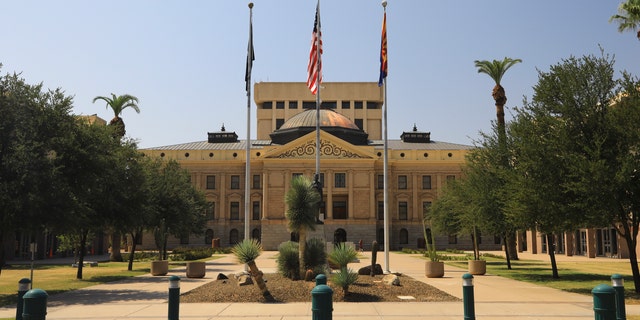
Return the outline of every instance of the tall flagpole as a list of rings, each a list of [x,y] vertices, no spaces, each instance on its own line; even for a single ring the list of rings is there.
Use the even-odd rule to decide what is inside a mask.
[[[246,71],[245,76],[247,100],[246,148],[245,152],[246,154],[245,177],[245,198],[244,205],[245,209],[244,218],[244,239],[250,239],[250,163],[250,148],[251,144],[250,135],[250,119],[251,97],[251,76],[253,60],[255,59],[253,46],[252,23],[252,12],[253,4],[251,1],[248,5],[250,12],[249,39],[247,53]]]
[[[320,95],[321,67],[321,50],[320,43],[321,39],[320,18],[320,1],[318,0],[317,5],[316,19],[317,21],[316,26],[318,35],[316,38],[318,48],[316,51],[316,84],[317,88],[316,97],[316,158],[315,175],[314,179],[316,180],[317,186],[321,191],[322,186],[319,181],[320,177],[320,108],[321,102]],[[320,195],[322,198],[322,193]]]
[[[389,220],[388,177],[388,144],[387,121],[387,87],[386,83],[387,69],[387,63],[386,24],[386,11],[387,1],[383,0],[382,5],[384,9],[384,17],[382,29],[381,52],[381,72],[379,85],[381,83],[384,89],[383,116],[384,153],[383,162],[383,182],[384,222],[384,241],[385,263],[385,273],[391,273],[390,269],[389,260]]]

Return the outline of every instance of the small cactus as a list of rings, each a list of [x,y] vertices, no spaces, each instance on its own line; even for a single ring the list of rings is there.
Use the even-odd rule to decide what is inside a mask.
[[[370,274],[372,277],[375,276],[375,267],[377,260],[378,245],[377,241],[374,240],[372,243],[372,247],[371,266],[371,274]]]

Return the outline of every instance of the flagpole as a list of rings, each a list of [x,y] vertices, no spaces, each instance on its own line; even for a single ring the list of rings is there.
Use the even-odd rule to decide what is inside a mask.
[[[383,182],[384,222],[384,241],[385,263],[385,273],[391,273],[389,263],[389,216],[388,207],[389,209],[388,200],[388,147],[387,117],[387,87],[386,74],[382,79],[383,91],[384,89],[383,116],[384,153],[383,162]],[[385,16],[383,28],[385,28],[383,36],[386,42],[386,11],[387,1],[383,0],[382,5],[384,9],[384,16]]]
[[[321,79],[320,64],[320,49],[319,44],[320,38],[319,38],[321,30],[320,27],[320,14],[319,10],[320,6],[320,1],[318,0],[317,5],[317,23],[316,27],[319,34],[316,41],[317,41],[318,50],[316,50],[316,70],[319,70],[316,73],[316,84],[317,88],[316,97],[316,161],[315,172],[316,176],[313,178],[318,180],[317,181],[318,186],[321,191],[323,186],[320,183],[320,117],[320,106],[321,102],[320,97],[320,83]],[[322,194],[319,195],[322,197]]]
[[[250,148],[251,144],[250,135],[250,119],[251,97],[251,76],[252,62],[254,58],[253,54],[252,23],[252,9],[254,4],[251,1],[248,5],[250,10],[249,39],[245,80],[246,80],[247,105],[246,142],[246,148],[245,152],[246,154],[245,177],[245,198],[244,205],[245,209],[244,216],[244,239],[250,239],[250,183]]]

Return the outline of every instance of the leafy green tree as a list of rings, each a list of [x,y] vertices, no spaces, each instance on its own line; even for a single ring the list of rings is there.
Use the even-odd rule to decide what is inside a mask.
[[[618,10],[618,14],[612,16],[609,21],[618,23],[618,32],[624,32],[628,30],[633,31],[637,31],[636,35],[639,41],[640,39],[640,30],[638,30],[640,26],[640,0],[628,0],[625,2],[621,3]]]
[[[42,234],[49,223],[65,219],[64,212],[50,205],[57,202],[61,194],[58,187],[60,181],[55,161],[56,151],[54,144],[67,134],[66,128],[76,121],[69,113],[72,105],[72,99],[64,94],[61,89],[44,91],[41,84],[35,85],[28,84],[16,73],[0,76],[0,151],[0,272],[5,263],[5,251],[13,249],[14,232],[23,232],[33,234]]]
[[[125,136],[126,132],[125,124],[123,120],[120,116],[126,108],[131,108],[140,114],[140,110],[138,106],[138,98],[128,94],[116,96],[113,92],[110,97],[98,96],[93,99],[94,104],[98,100],[102,100],[106,103],[106,107],[111,109],[114,114],[114,118],[109,122],[109,126],[114,127],[114,137],[120,140]],[[121,238],[121,234],[117,227],[114,226],[111,235],[111,250],[110,261],[122,261],[121,248],[120,249]]]
[[[288,221],[288,229],[292,232],[297,232],[299,236],[299,256],[300,278],[304,278],[305,273],[304,256],[306,245],[307,230],[315,230],[316,220],[316,215],[320,201],[320,196],[317,191],[312,186],[312,182],[308,177],[300,176],[296,176],[291,181],[290,188],[285,196],[285,202],[287,206],[286,217]]]

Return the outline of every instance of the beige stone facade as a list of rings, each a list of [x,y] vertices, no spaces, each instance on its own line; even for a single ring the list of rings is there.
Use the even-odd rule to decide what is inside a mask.
[[[212,239],[220,239],[220,246],[229,246],[244,238],[245,196],[250,197],[249,220],[251,237],[259,238],[266,250],[276,250],[279,244],[292,239],[285,218],[286,206],[284,200],[291,178],[300,174],[311,177],[315,174],[316,131],[303,133],[282,144],[273,143],[269,137],[283,127],[291,130],[291,122],[299,121],[302,112],[316,112],[303,107],[315,107],[315,96],[310,94],[304,83],[256,83],[255,88],[255,101],[257,108],[257,140],[252,140],[250,148],[250,193],[245,195],[245,179],[246,140],[229,140],[225,142],[214,137],[238,137],[230,130],[209,133],[209,140],[199,142],[144,149],[145,154],[176,160],[191,172],[193,183],[204,192],[213,209],[207,213],[208,219],[205,236],[193,236],[189,239],[175,240],[169,245],[209,245]],[[374,83],[323,83],[322,100],[323,114],[333,126],[321,121],[320,171],[323,182],[323,225],[319,225],[313,236],[324,238],[328,242],[363,242],[366,250],[375,239],[382,245],[384,238],[383,218],[384,206],[383,182],[384,164],[384,142],[381,138],[383,91]],[[430,140],[429,133],[412,128],[414,124],[407,124],[407,132],[389,133],[396,138],[388,140],[388,204],[390,248],[417,247],[424,243],[421,223],[423,208],[431,203],[448,180],[459,178],[466,154],[472,146]],[[338,136],[351,121],[369,136],[365,143],[353,144]],[[458,243],[455,236],[444,236],[437,239],[443,246],[466,247],[464,242]],[[143,248],[153,248],[153,238],[143,240]],[[485,243],[495,249],[496,245],[492,239]],[[299,127],[309,126],[305,119]],[[243,133],[245,128],[233,128]]]

